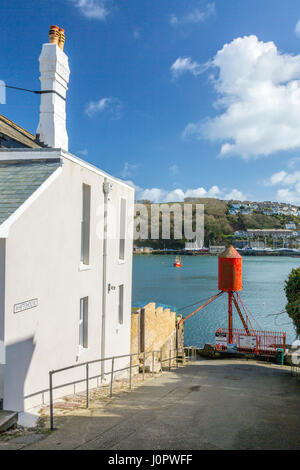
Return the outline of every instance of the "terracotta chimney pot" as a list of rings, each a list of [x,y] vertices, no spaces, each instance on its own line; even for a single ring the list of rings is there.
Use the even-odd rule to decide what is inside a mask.
[[[60,34],[59,27],[55,25],[51,25],[49,31],[49,42],[52,43],[57,44],[58,46],[60,38]]]
[[[60,28],[59,29],[59,40],[58,45],[61,49],[62,50],[63,50],[65,41],[65,36],[64,29]]]

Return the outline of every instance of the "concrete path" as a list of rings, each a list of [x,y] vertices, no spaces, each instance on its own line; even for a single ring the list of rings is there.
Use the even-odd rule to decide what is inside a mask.
[[[21,447],[27,449],[101,449],[118,450],[161,449],[170,450],[181,449],[185,450],[204,449],[300,449],[300,382],[291,377],[289,369],[252,361],[228,360],[202,360],[192,365],[165,373],[159,377],[148,380],[143,386],[130,393],[123,393],[101,408],[95,407],[88,411],[81,410],[80,415],[56,418],[57,430],[41,440]],[[11,441],[9,447],[14,446]]]

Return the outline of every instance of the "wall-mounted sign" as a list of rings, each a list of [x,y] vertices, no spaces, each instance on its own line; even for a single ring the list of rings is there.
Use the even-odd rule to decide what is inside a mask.
[[[18,313],[38,306],[38,299],[36,298],[37,299],[33,299],[20,303],[14,305],[14,313]]]
[[[245,348],[254,349],[257,347],[257,338],[254,336],[246,336],[240,335],[239,340],[239,344],[241,348]]]

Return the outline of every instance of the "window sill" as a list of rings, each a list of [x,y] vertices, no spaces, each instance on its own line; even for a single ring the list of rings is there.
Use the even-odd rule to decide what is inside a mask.
[[[81,271],[86,271],[91,269],[93,267],[90,265],[86,265],[82,263],[80,263],[78,270]]]
[[[88,355],[88,354],[90,350],[89,348],[84,348],[80,346],[79,349],[79,350],[76,357],[76,361],[78,361],[82,359],[87,355]]]

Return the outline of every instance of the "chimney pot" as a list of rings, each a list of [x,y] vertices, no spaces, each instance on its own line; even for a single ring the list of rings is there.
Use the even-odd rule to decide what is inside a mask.
[[[60,36],[60,29],[59,27],[55,25],[51,25],[49,31],[49,41],[50,43],[59,44]]]
[[[58,45],[62,51],[64,49],[65,37],[64,29],[60,28],[59,29],[59,40]]]

